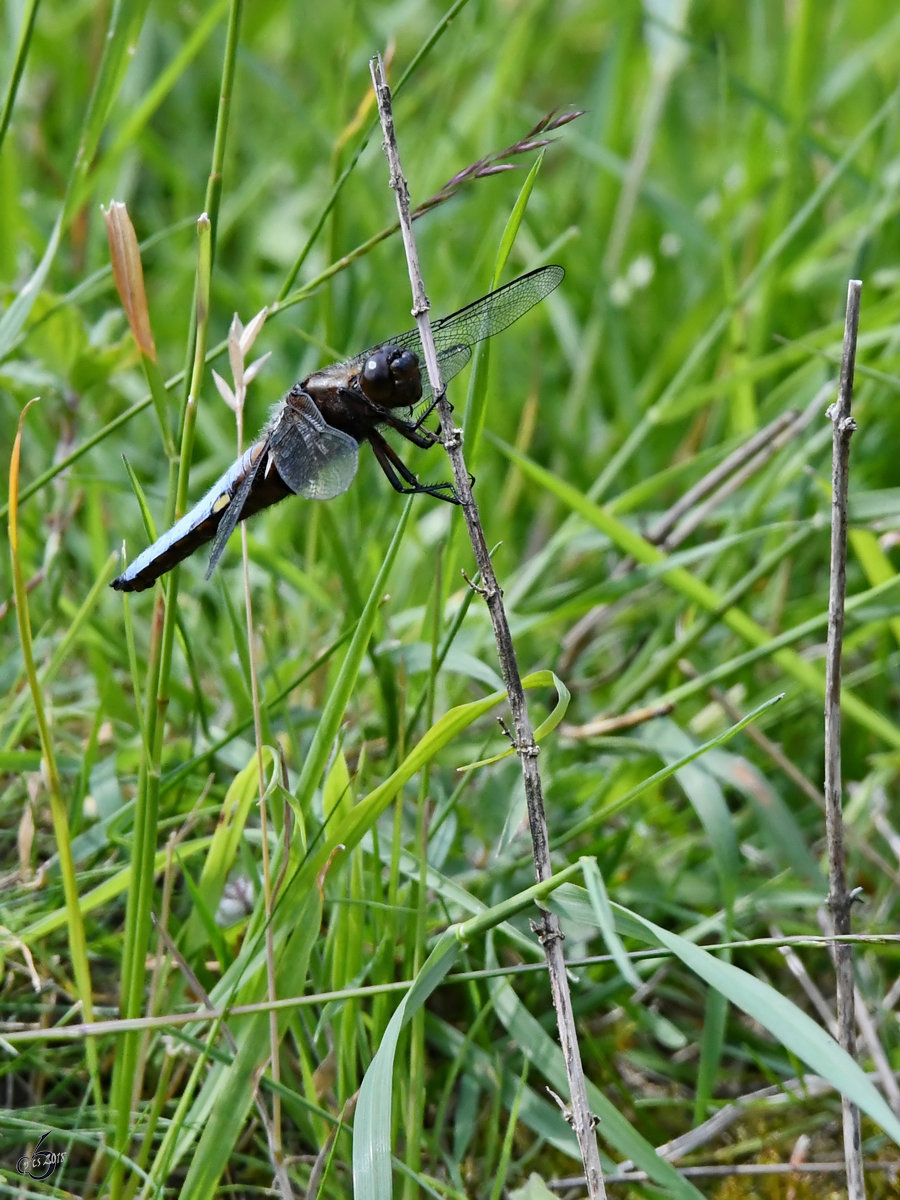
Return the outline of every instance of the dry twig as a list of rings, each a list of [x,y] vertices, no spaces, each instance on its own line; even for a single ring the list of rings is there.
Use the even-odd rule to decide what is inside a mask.
[[[844,341],[838,398],[828,411],[833,427],[831,563],[826,668],[825,729],[825,779],[826,825],[829,867],[829,907],[836,935],[850,934],[853,896],[846,883],[842,814],[841,749],[841,663],[846,585],[847,511],[850,439],[856,427],[850,413],[862,282],[851,279],[848,290]],[[844,943],[834,946],[839,1041],[843,1049],[855,1059],[854,979],[851,944]],[[847,1188],[850,1200],[865,1197],[859,1110],[845,1095],[842,1101]]]
[[[446,401],[428,316],[428,305],[413,237],[408,190],[400,164],[393,124],[390,92],[379,56],[370,63],[384,136],[392,187],[395,191],[414,298],[413,312],[417,320],[429,379],[437,404],[443,441],[451,462],[457,494],[460,498],[496,640],[500,665],[512,715],[515,746],[521,762],[537,882],[547,879],[552,872],[541,781],[537,763],[538,751],[530,721],[508,622],[466,468],[459,432],[454,428],[451,409]],[[570,1122],[579,1143],[589,1197],[606,1197],[593,1117],[588,1101],[562,947],[563,936],[557,917],[547,910],[534,927],[547,957],[552,994],[570,1091]]]

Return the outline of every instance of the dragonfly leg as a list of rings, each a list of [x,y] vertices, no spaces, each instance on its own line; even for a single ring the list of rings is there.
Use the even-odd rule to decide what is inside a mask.
[[[431,401],[421,414],[412,427],[416,430],[419,430],[437,407],[438,401],[434,396]],[[453,406],[445,397],[445,402],[448,406],[450,412],[453,412]],[[424,432],[428,433],[432,431],[427,430]]]
[[[381,417],[381,423],[393,429],[408,441],[420,448],[426,449],[441,442],[438,434],[428,429],[422,428],[422,423],[427,413],[414,423],[406,421],[386,410]]]
[[[401,494],[427,494],[454,504],[461,504],[453,484],[447,482],[430,485],[420,483],[416,477],[385,439],[376,430],[369,433],[369,440],[378,463],[393,488]]]

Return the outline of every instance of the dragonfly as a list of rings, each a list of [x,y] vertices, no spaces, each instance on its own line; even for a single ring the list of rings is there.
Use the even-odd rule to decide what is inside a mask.
[[[142,553],[110,585],[118,591],[137,592],[150,588],[156,580],[205,544],[213,542],[206,578],[211,574],[239,522],[291,495],[326,501],[348,490],[356,474],[359,447],[367,441],[388,481],[397,492],[425,494],[457,505],[461,502],[452,483],[422,484],[384,435],[391,430],[421,450],[441,441],[424,423],[436,404],[419,366],[425,359],[417,329],[386,339],[346,361],[320,369],[295,384],[273,410],[259,436],[192,509]],[[470,359],[474,345],[509,327],[557,287],[565,275],[562,267],[548,264],[520,277],[432,324],[435,345],[444,383],[459,373]]]

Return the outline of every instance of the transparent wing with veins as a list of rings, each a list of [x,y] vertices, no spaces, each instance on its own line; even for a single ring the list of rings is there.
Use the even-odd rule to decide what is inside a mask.
[[[471,356],[474,345],[506,329],[551,292],[562,280],[564,272],[560,266],[550,265],[535,270],[484,296],[458,311],[432,323],[432,331],[443,378],[446,383],[462,370]],[[418,330],[413,329],[386,340],[341,365],[354,371],[359,371],[374,351],[386,345],[410,350],[417,355],[422,371],[422,402],[429,403],[433,395],[425,373],[425,358]]]
[[[358,463],[358,443],[351,436],[328,425],[311,399],[304,392],[290,393],[261,442],[259,451],[231,499],[219,525],[212,547],[206,577],[210,577],[232,533],[241,519],[245,504],[260,470],[267,472],[275,468],[290,491],[306,498],[322,500],[331,499],[347,490],[355,477]]]

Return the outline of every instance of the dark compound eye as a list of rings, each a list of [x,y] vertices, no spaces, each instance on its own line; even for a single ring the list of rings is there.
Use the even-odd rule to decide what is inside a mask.
[[[383,407],[405,407],[416,403],[421,398],[421,380],[417,355],[408,350],[389,346],[378,349],[367,359],[359,375],[359,386],[367,398]]]
[[[391,386],[390,368],[387,351],[381,350],[371,356],[366,362],[360,375],[360,385],[365,394],[371,399],[381,401],[385,393],[389,394]]]
[[[399,350],[395,349],[391,357],[391,370],[394,377],[398,382],[414,377],[419,378],[419,361],[417,355],[407,349]]]

